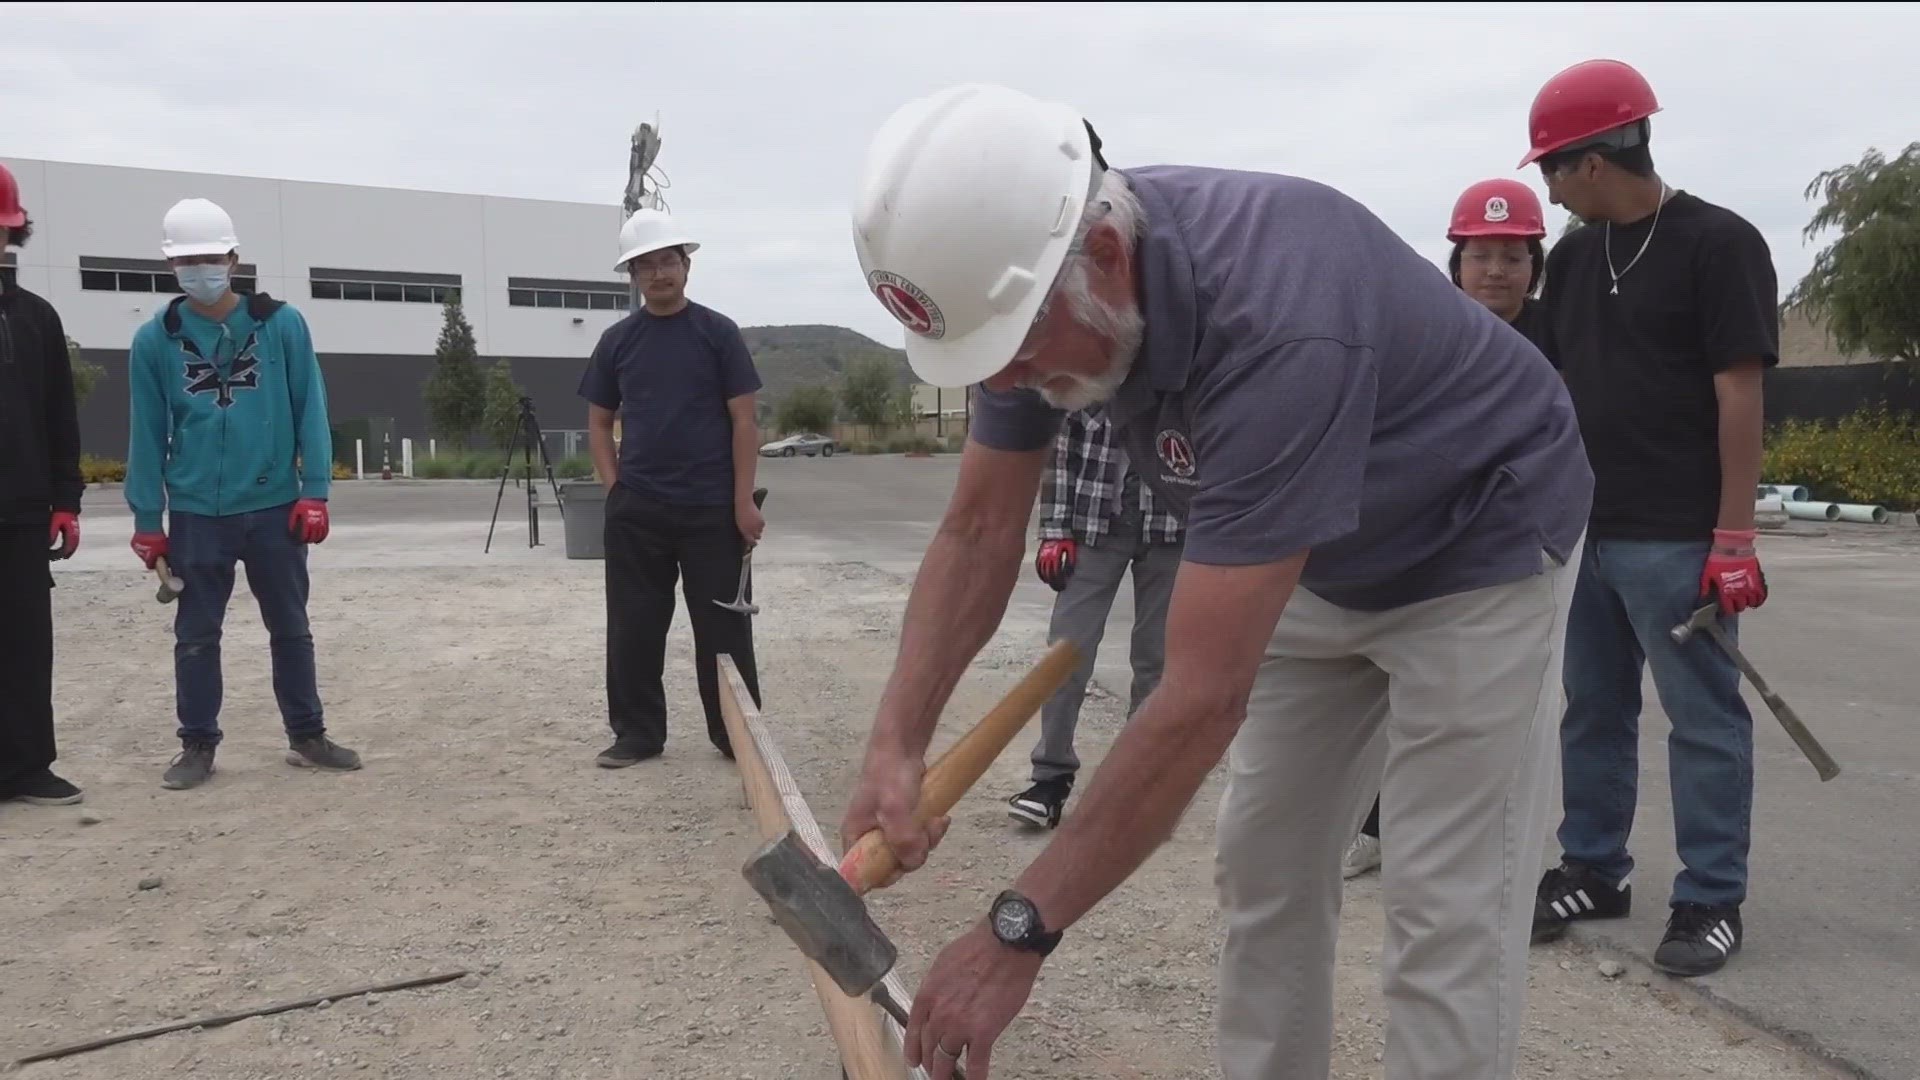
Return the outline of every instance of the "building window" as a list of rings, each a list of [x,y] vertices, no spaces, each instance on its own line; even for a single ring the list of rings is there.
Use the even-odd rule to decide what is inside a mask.
[[[555,279],[509,278],[508,298],[509,306],[582,310],[628,310],[630,306],[629,286],[625,282]]]
[[[412,272],[345,270],[315,267],[310,270],[310,293],[313,299],[401,303],[444,304],[457,293],[463,280],[457,275]]]
[[[183,292],[173,272],[163,260],[128,259],[82,256],[79,260],[81,289],[88,291],[179,295]],[[240,263],[230,283],[234,292],[243,295],[253,295],[257,286],[257,268],[254,264]]]

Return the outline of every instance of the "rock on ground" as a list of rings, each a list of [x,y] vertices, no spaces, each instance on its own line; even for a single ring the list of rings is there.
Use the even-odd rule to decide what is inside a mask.
[[[131,573],[67,573],[57,594],[62,769],[87,788],[86,810],[0,806],[0,876],[8,893],[0,933],[0,1060],[114,1032],[449,970],[472,971],[460,981],[159,1037],[27,1068],[27,1079],[187,1074],[205,1080],[303,1077],[763,1080],[837,1077],[833,1048],[798,956],[739,872],[756,841],[735,769],[706,743],[684,611],[677,613],[669,666],[670,740],[665,758],[612,772],[591,763],[603,744],[601,564],[556,558],[536,566],[334,570],[314,576],[313,623],[331,732],[366,758],[363,772],[326,776],[286,766],[257,610],[238,588],[226,632],[225,740],[212,784],[191,792],[163,791],[159,776],[175,752],[168,613],[155,608],[149,580]],[[1041,1080],[1210,1077],[1215,914],[1209,871],[1216,772],[1170,844],[1074,932],[997,1050],[995,1075]],[[861,566],[766,566],[755,573],[766,716],[822,824],[832,836],[895,641],[903,584]],[[1824,1075],[1773,1040],[1719,1019],[1662,980],[1600,978],[1591,959],[1557,948],[1536,951],[1520,1076],[1767,1079]],[[873,899],[874,915],[898,942],[908,986],[1042,845],[1003,816],[1002,799],[1022,785],[1037,720],[961,807],[934,864]],[[1376,985],[1380,919],[1376,878],[1350,882],[1339,961],[1336,1078],[1379,1077],[1385,1013]],[[989,709],[1038,653],[1038,643],[1001,635],[959,689],[936,749]],[[1087,702],[1079,745],[1088,778],[1120,724],[1119,703],[1098,693]]]

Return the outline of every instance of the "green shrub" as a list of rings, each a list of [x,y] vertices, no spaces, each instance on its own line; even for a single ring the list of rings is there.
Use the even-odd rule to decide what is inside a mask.
[[[80,461],[83,482],[88,485],[102,483],[114,483],[125,482],[126,468],[124,462],[96,457],[90,454],[82,454]]]
[[[1877,403],[1835,422],[1788,420],[1770,430],[1763,458],[1762,483],[1806,485],[1813,500],[1842,503],[1876,504],[1902,512],[1920,507],[1920,416],[1889,411]]]

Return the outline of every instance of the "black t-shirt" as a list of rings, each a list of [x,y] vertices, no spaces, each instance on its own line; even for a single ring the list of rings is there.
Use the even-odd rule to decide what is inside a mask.
[[[1545,303],[1530,297],[1523,300],[1521,310],[1509,324],[1520,332],[1557,367],[1558,361],[1551,347],[1550,329]]]
[[[1715,375],[1742,358],[1758,357],[1766,367],[1778,364],[1779,334],[1776,275],[1767,244],[1757,229],[1733,212],[1683,192],[1675,192],[1656,215],[1611,229],[1611,274],[1607,226],[1586,225],[1558,242],[1549,253],[1543,282],[1552,360],[1564,375],[1574,403],[1596,482],[1589,535],[1595,538],[1708,540],[1717,521],[1721,482]]]

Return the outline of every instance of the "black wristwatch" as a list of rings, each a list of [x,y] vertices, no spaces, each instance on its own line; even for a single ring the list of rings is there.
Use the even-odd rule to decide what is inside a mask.
[[[1044,957],[1053,951],[1063,936],[1061,931],[1048,932],[1043,925],[1039,912],[1032,902],[1017,892],[1008,889],[999,894],[992,905],[989,922],[995,937],[1009,947],[1034,953]]]

